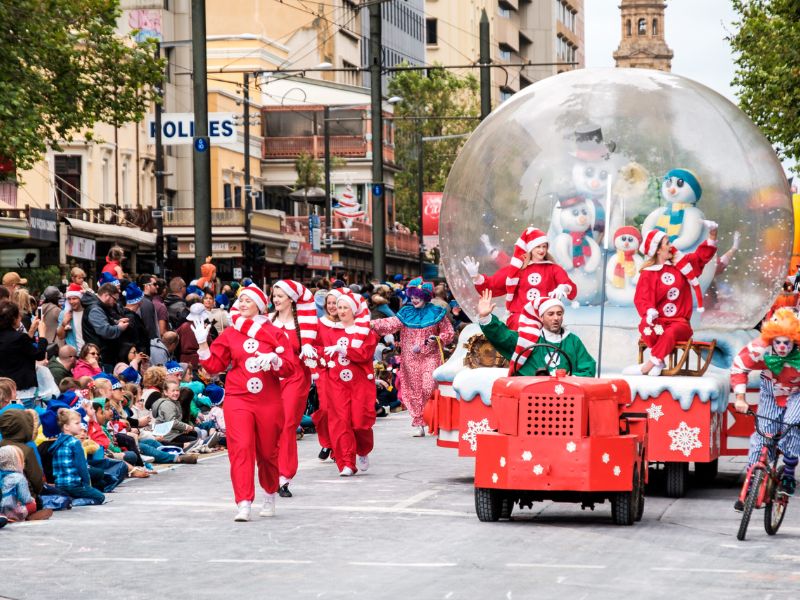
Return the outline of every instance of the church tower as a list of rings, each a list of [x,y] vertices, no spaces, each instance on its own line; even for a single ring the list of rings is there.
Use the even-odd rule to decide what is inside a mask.
[[[665,71],[671,71],[671,61],[673,53],[664,40],[664,15],[667,3],[663,0],[647,1],[643,0],[621,0],[621,41],[619,47],[613,54],[617,67],[628,68],[647,68]]]

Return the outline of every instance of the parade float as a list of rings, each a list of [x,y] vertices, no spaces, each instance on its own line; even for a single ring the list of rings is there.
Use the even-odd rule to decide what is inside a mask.
[[[598,363],[599,377],[627,381],[631,394],[623,412],[631,418],[645,417],[648,431],[648,461],[666,469],[667,494],[677,498],[685,493],[690,462],[701,477],[714,477],[719,455],[745,454],[751,427],[729,406],[731,362],[737,351],[758,334],[754,329],[773,302],[786,275],[792,244],[792,207],[787,180],[771,146],[755,126],[733,103],[701,84],[673,74],[641,69],[575,70],[539,81],[506,101],[479,125],[462,149],[448,177],[439,220],[443,270],[457,301],[475,322],[479,296],[461,261],[468,255],[480,261],[481,272],[492,273],[504,266],[521,231],[531,224],[547,232],[553,257],[578,285],[578,296],[566,307],[565,326],[580,337]],[[641,319],[632,305],[640,266],[637,233],[660,227],[678,249],[690,253],[706,237],[711,221],[719,225],[718,254],[698,276],[705,310],[693,312],[693,341],[677,348],[662,376],[622,375],[623,370],[642,361],[637,327]],[[427,410],[427,421],[440,446],[456,448],[461,456],[475,456],[484,434],[500,428],[493,386],[508,375],[508,367],[472,323],[462,331],[455,353],[434,374],[439,387]],[[677,185],[683,171],[691,171],[697,186]],[[750,402],[757,403],[758,378],[749,385]],[[503,298],[497,298],[498,312],[503,311]]]

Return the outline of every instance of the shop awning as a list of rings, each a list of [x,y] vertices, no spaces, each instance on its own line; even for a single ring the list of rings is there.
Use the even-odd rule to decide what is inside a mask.
[[[141,246],[146,246],[155,247],[157,234],[134,228],[116,225],[87,222],[79,219],[64,217],[65,220],[73,231],[82,233],[89,236],[93,239],[98,240],[117,242],[131,242]]]

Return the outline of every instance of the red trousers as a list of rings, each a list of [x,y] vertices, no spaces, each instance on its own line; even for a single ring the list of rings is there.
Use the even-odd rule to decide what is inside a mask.
[[[374,446],[374,441],[372,427],[376,421],[374,391],[371,397],[367,394],[359,393],[356,386],[350,387],[332,382],[329,378],[328,426],[336,463],[340,471],[345,467],[350,467],[355,473],[356,469],[355,462],[356,455],[364,456],[370,453]]]
[[[328,389],[327,381],[324,374],[321,374],[316,383],[319,403],[317,410],[312,414],[312,418],[317,434],[319,444],[321,448],[332,448],[332,443],[330,439],[328,420]]]
[[[693,331],[688,322],[684,319],[669,319],[657,318],[654,325],[649,327],[644,319],[640,324],[639,329],[642,339],[651,351],[651,356],[662,361],[671,353],[677,343],[688,341],[692,337]],[[661,326],[664,332],[659,336],[655,331],[655,326]],[[650,333],[644,333],[648,329]]]
[[[280,435],[279,468],[279,476],[290,480],[296,475],[298,468],[297,429],[301,421],[306,408],[311,380],[310,370],[303,364],[293,376],[281,380],[281,396],[283,404],[284,421]]]
[[[275,493],[278,488],[278,444],[282,426],[284,421],[282,404],[279,399],[253,395],[226,395],[223,408],[226,425],[226,437],[229,456],[231,478],[236,502],[253,501],[255,497],[254,475],[256,463],[258,467],[258,476],[261,487],[268,493]]]

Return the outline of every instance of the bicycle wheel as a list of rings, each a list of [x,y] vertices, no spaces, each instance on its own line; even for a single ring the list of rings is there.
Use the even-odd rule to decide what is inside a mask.
[[[750,484],[750,488],[747,494],[744,504],[743,512],[741,521],[737,535],[737,539],[741,541],[745,539],[747,529],[750,521],[751,515],[756,503],[764,479],[765,473],[761,468],[753,472]]]
[[[775,481],[770,482],[768,493],[768,497],[765,504],[764,525],[766,531],[768,535],[775,535],[779,529],[783,521],[788,503],[788,497],[784,494],[779,494],[783,468],[781,468],[778,473]]]

